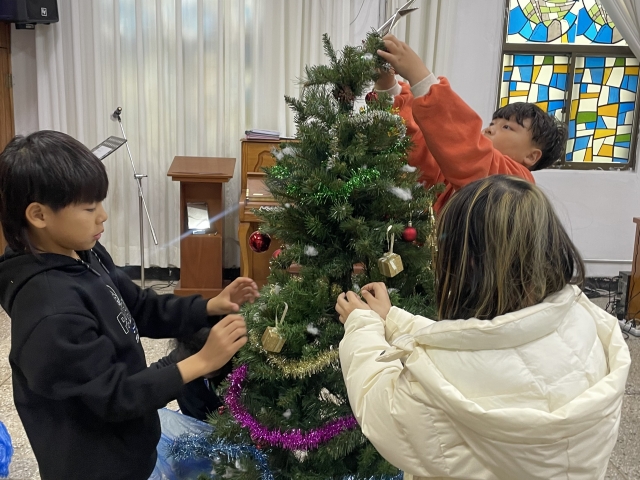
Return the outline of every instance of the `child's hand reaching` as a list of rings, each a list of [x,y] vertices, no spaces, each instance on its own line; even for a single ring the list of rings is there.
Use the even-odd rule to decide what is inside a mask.
[[[207,315],[225,315],[238,312],[241,305],[248,301],[251,303],[259,296],[257,285],[252,279],[244,277],[239,277],[230,284],[218,295],[207,302]]]
[[[370,310],[369,306],[360,299],[357,294],[352,291],[346,293],[341,293],[338,297],[335,309],[339,315],[339,320],[344,324],[350,313],[357,309]]]
[[[389,33],[383,38],[387,51],[378,50],[377,54],[392,65],[396,73],[405,78],[412,86],[429,76],[430,72],[419,57],[406,43],[401,41]]]
[[[379,315],[382,319],[386,319],[386,318],[392,305],[389,297],[387,288],[385,284],[381,282],[374,283],[368,284],[361,288],[361,295],[371,309]]]
[[[375,83],[374,88],[379,91],[388,90],[392,88],[396,83],[395,75],[395,71],[391,68],[392,69],[386,70],[379,69],[379,76]]]
[[[228,315],[212,327],[206,342],[200,351],[184,360],[180,361],[177,365],[182,377],[184,383],[186,383],[220,369],[231,359],[239,349],[247,343],[247,328],[243,317],[239,315]]]

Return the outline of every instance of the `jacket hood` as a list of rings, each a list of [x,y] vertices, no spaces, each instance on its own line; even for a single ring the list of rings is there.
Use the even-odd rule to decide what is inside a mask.
[[[482,437],[509,444],[555,443],[560,438],[571,438],[587,430],[619,410],[630,364],[628,349],[621,335],[614,334],[619,327],[615,318],[588,302],[577,286],[567,286],[540,304],[489,320],[473,319],[435,322],[411,335],[402,335],[393,342],[394,347],[379,357],[378,361],[390,361],[405,357],[405,366],[429,394],[434,404],[446,412],[462,431],[467,430],[471,437]],[[515,348],[553,333],[559,328],[577,302],[594,318],[598,336],[603,345],[610,372],[591,387],[563,406],[550,412],[529,408],[515,408],[486,410],[472,400],[467,398],[445,378],[421,347],[455,350],[495,350]]]
[[[38,275],[47,271],[58,269],[66,271],[70,273],[81,273],[87,269],[85,265],[70,257],[65,255],[46,253],[37,256],[29,253],[17,253],[7,247],[4,255],[0,257],[0,304],[5,311],[11,316],[12,307],[16,296],[25,285],[32,279]]]

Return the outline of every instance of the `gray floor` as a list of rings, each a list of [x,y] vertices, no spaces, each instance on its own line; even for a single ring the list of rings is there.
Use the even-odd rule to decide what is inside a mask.
[[[627,341],[631,351],[632,365],[623,405],[623,412],[617,445],[611,457],[607,476],[609,480],[632,480],[640,479],[640,344],[640,338],[630,337]],[[10,468],[10,479],[16,480],[39,479],[38,467],[13,403],[11,374],[8,359],[10,344],[10,321],[5,312],[0,309],[0,419],[6,426],[12,438],[15,451]],[[165,355],[168,349],[168,341],[143,339],[143,344],[149,363]],[[604,305],[607,299],[596,299],[595,303]],[[175,404],[169,404],[169,408],[175,408]]]

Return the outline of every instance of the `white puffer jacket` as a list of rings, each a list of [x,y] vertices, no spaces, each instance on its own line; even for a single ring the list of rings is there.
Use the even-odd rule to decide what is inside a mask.
[[[629,351],[615,318],[590,302],[576,286],[568,286],[537,305],[489,320],[474,319],[436,322],[393,307],[385,321],[370,310],[354,310],[345,322],[345,336],[340,345],[340,359],[351,405],[364,433],[389,462],[406,472],[405,479],[429,478],[479,480],[591,480],[604,478],[610,454],[616,442],[624,390],[630,363]]]

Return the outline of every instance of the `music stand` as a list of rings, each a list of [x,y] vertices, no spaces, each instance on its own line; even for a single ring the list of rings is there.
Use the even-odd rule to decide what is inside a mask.
[[[98,159],[103,160],[108,156],[119,148],[128,141],[125,139],[113,136],[111,136],[105,140],[91,150],[91,151]]]

